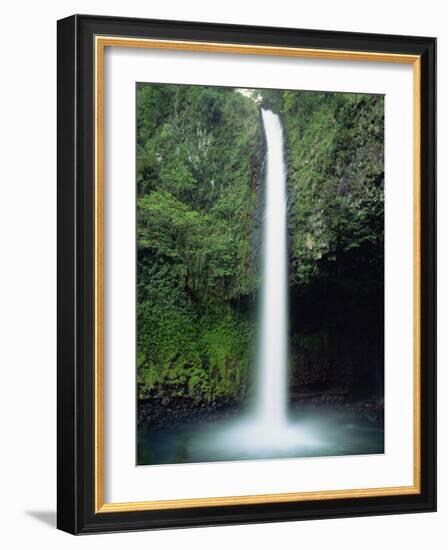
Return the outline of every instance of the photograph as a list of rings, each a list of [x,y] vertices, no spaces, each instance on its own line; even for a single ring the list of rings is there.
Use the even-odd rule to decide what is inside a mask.
[[[343,28],[268,27],[254,22],[252,10],[245,24],[77,14],[58,19],[57,62],[57,290],[57,528],[74,535],[179,528],[429,512],[436,511],[436,37],[385,32],[345,32]]]
[[[122,550],[124,546],[162,550],[275,550],[282,545],[315,550],[440,550],[446,543],[448,518],[448,438],[437,436],[447,432],[448,342],[448,215],[447,108],[443,99],[448,94],[448,30],[445,5],[439,1],[396,3],[385,0],[363,5],[358,0],[308,2],[208,1],[201,0],[52,2],[22,1],[3,4],[1,117],[4,140],[0,185],[2,375],[1,536],[5,550]]]
[[[253,89],[197,85],[136,82],[136,428],[136,462],[138,466],[231,461],[384,454],[384,94],[272,89]]]

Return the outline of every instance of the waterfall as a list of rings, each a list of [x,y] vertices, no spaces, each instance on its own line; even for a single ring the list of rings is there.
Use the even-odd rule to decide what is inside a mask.
[[[257,371],[258,377],[256,404],[258,419],[262,425],[275,429],[284,427],[287,422],[287,269],[287,245],[286,228],[287,218],[286,175],[283,146],[283,132],[279,117],[270,111],[262,109],[262,116],[267,145],[267,159],[264,221],[262,282]]]
[[[278,116],[270,111],[262,109],[262,116],[267,146],[267,162],[265,188],[262,283],[258,335],[258,355],[256,367],[257,380],[254,407],[247,415],[236,421],[232,421],[225,429],[215,431],[211,437],[213,448],[225,453],[231,453],[230,449],[238,449],[238,456],[257,458],[301,456],[310,449],[325,448],[325,443],[321,441],[314,425],[311,427],[302,420],[298,422],[290,418],[287,411],[288,331],[287,312],[288,302],[287,279],[287,212],[286,171],[284,157],[282,125]]]

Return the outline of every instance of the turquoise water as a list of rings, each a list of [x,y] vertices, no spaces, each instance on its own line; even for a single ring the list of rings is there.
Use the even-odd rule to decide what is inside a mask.
[[[282,430],[270,431],[258,423],[249,416],[241,419],[222,419],[218,415],[195,421],[191,419],[171,423],[168,428],[149,429],[139,429],[137,441],[137,465],[211,462],[235,460],[247,460],[375,454],[382,454],[384,450],[384,427],[381,421],[372,421],[353,413],[327,409],[323,412],[309,411],[299,411],[289,418],[288,425]]]

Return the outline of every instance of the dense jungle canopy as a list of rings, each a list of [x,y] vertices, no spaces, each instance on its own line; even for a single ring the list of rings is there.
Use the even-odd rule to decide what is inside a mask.
[[[251,392],[257,329],[257,300],[261,271],[260,244],[262,232],[265,144],[259,106],[277,111],[283,121],[288,180],[288,215],[290,314],[290,377],[291,397],[325,392],[354,397],[367,393],[383,393],[383,321],[384,103],[382,95],[269,90],[243,91],[230,88],[178,85],[139,84],[137,90],[137,353],[138,398],[188,396],[196,402],[211,403],[221,399],[239,400]]]

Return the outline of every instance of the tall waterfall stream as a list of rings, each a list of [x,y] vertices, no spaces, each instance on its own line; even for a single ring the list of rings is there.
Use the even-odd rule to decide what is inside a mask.
[[[283,133],[279,116],[267,110],[262,110],[262,118],[266,136],[267,154],[265,203],[264,221],[261,315],[257,369],[258,376],[257,401],[261,425],[270,425],[276,429],[284,428],[286,424],[287,390],[287,248],[286,231],[287,215],[286,172],[283,145]]]

